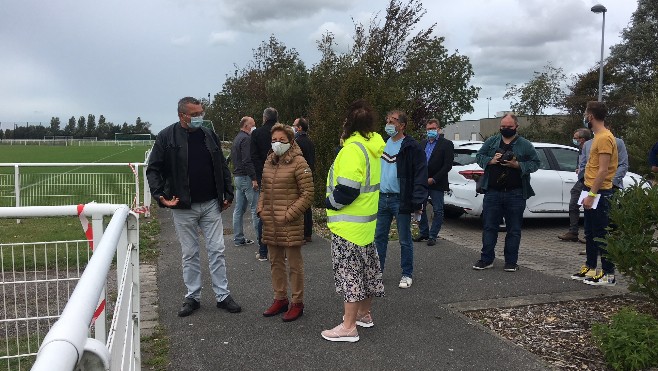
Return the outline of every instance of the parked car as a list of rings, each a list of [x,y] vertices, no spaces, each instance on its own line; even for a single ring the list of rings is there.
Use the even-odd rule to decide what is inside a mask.
[[[571,196],[570,192],[577,179],[576,169],[578,153],[577,148],[558,144],[542,143],[533,143],[537,151],[541,163],[539,169],[531,175],[531,184],[536,195],[527,200],[523,218],[568,217],[568,209]],[[476,193],[476,180],[485,172],[476,162],[476,154],[484,142],[478,141],[453,141],[455,149],[453,167],[449,174],[449,182],[450,190],[446,193],[444,201],[444,212],[446,217],[458,217],[465,213],[476,216],[481,216],[484,195]],[[629,171],[624,178],[624,185],[630,185],[641,181],[642,177]]]

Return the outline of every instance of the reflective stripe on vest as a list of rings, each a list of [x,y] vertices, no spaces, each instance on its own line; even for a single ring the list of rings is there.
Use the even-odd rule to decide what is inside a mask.
[[[340,214],[342,215],[327,216],[327,223],[338,222],[344,222],[365,223],[375,221],[377,217],[377,214],[370,215],[364,216],[359,216]]]
[[[369,156],[365,147],[362,143],[354,142],[361,150],[365,156],[366,164],[365,185],[362,186],[360,183],[346,178],[340,177],[336,178],[336,183],[352,188],[360,190],[360,193],[366,193],[375,192],[379,190],[379,184],[372,186],[370,184],[370,177],[371,173]],[[334,189],[335,188],[333,184],[334,176],[334,164],[330,168],[329,176],[330,180],[329,185],[326,190],[326,193],[332,194]]]

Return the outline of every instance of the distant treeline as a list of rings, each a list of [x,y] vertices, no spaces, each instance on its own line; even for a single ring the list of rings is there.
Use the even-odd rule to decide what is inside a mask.
[[[49,137],[63,136],[77,138],[87,138],[94,137],[100,140],[115,139],[115,133],[128,134],[152,134],[150,122],[142,121],[139,116],[133,125],[125,122],[121,125],[106,121],[105,117],[101,114],[97,121],[94,115],[90,114],[86,117],[81,115],[77,120],[73,115],[62,129],[59,117],[52,117],[49,126],[28,124],[24,126],[19,126],[16,123],[13,128],[0,129],[0,139],[42,139]],[[7,126],[7,123],[3,123],[3,126]]]

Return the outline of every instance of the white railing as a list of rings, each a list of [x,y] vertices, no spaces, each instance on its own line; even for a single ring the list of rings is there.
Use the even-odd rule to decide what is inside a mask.
[[[13,174],[6,170],[0,174],[0,206],[53,206],[92,202],[118,204],[128,204],[135,210],[149,216],[151,197],[146,176],[146,163],[0,163],[0,169],[7,168],[13,169]],[[109,168],[114,168],[112,172],[98,172],[98,168]],[[83,168],[93,169],[97,172],[78,172]],[[140,173],[143,178],[140,183]]]
[[[20,363],[29,364],[34,355],[33,347],[39,348],[32,370],[139,370],[141,359],[139,322],[140,318],[139,249],[139,229],[138,216],[125,205],[99,204],[92,203],[84,206],[81,216],[92,218],[93,243],[94,249],[88,262],[80,252],[80,245],[87,249],[87,241],[73,241],[31,244],[0,244],[2,271],[1,291],[4,297],[0,327],[4,327],[4,349],[0,349],[0,367],[6,361],[7,370],[23,370]],[[19,218],[65,216],[78,216],[78,206],[0,207],[0,218]],[[115,253],[117,276],[116,301],[104,307],[105,289]],[[42,255],[47,259],[54,256],[55,262],[43,267],[32,266],[24,257]],[[75,257],[61,256],[57,249],[49,254],[46,246],[64,246]],[[110,326],[106,329],[105,308],[113,308]],[[53,269],[58,260],[77,262],[73,268],[67,262],[60,268]],[[107,228],[103,231],[103,216],[112,216]],[[50,331],[43,337],[40,333],[40,327],[48,327]],[[5,267],[7,256],[12,258],[11,269]],[[72,281],[75,288],[71,294],[69,286]],[[52,308],[45,297],[52,298]],[[16,272],[16,266],[22,266],[22,271]]]
[[[143,146],[145,145],[152,146],[155,140],[106,140],[98,141],[86,139],[0,139],[0,145],[24,145],[53,146],[132,146]]]

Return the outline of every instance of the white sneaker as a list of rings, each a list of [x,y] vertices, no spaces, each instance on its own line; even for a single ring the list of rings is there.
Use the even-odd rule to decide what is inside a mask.
[[[406,276],[402,276],[402,277],[399,284],[399,288],[403,288],[404,289],[409,288],[412,284],[412,278]]]

